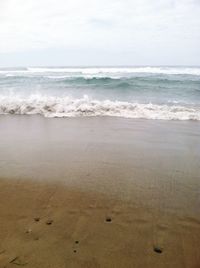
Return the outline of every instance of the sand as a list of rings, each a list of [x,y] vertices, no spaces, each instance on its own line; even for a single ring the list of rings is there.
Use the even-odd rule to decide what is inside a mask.
[[[38,116],[0,116],[0,267],[51,267],[55,268],[72,267],[161,267],[181,267],[196,268],[200,267],[200,138],[200,124],[196,122],[186,122],[143,120],[133,120],[117,118],[95,118],[49,119]]]

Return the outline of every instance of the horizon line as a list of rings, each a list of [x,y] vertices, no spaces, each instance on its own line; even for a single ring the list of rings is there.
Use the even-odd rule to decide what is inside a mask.
[[[27,65],[19,66],[21,65],[5,66],[0,66],[0,69],[5,68],[5,69],[14,68],[47,68],[45,67],[52,68],[89,68],[99,68],[97,67],[104,68],[114,68],[121,67],[119,68],[131,67],[129,68],[138,67],[200,67],[200,65],[182,65],[178,64],[170,65],[153,65],[147,64],[149,65]]]

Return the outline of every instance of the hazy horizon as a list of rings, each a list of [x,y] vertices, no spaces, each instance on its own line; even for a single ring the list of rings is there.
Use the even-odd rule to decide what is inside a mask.
[[[11,69],[36,68],[136,68],[149,67],[171,68],[181,67],[190,68],[200,68],[200,65],[25,65],[23,66],[17,65],[15,66],[10,66],[4,67],[6,66],[0,66],[0,69]]]

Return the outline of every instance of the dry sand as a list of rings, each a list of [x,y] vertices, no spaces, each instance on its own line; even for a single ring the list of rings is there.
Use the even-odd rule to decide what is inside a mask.
[[[1,116],[0,122],[0,267],[16,267],[23,266],[28,268],[101,267],[109,267],[188,268],[200,268],[200,124],[196,122],[170,122],[105,118],[48,119],[37,116]]]

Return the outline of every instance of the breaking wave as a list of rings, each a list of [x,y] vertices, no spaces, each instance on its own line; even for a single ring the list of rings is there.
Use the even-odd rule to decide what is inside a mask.
[[[128,74],[135,73],[142,73],[163,74],[181,74],[196,75],[200,75],[200,68],[198,67],[149,67],[144,67],[103,67],[93,68],[95,67],[89,68],[27,68],[27,71],[32,72],[58,72],[77,73],[94,75],[97,74],[103,74],[110,73],[108,74],[125,73],[130,73]]]
[[[24,98],[13,96],[0,96],[0,114],[13,114],[28,115],[39,114],[48,117],[69,117],[92,116],[112,116],[117,117],[149,119],[172,120],[200,120],[200,108],[194,108],[175,105],[160,105],[148,103],[149,104],[134,103],[119,101],[106,100],[102,101],[90,98],[87,96],[82,97],[84,98],[77,99],[69,97],[56,97],[36,95],[31,95],[30,97]]]
[[[62,73],[68,76],[81,75],[87,75],[93,77],[104,75],[108,77],[119,74],[120,75],[124,75],[128,74],[129,75],[137,73],[151,74],[155,74],[178,75],[191,75],[200,76],[200,67],[181,67],[177,66],[172,67],[152,66],[146,66],[142,67],[55,67],[57,68],[49,67],[32,67],[13,69],[0,69],[0,74],[16,75],[19,74],[34,74],[53,73],[55,74]]]

